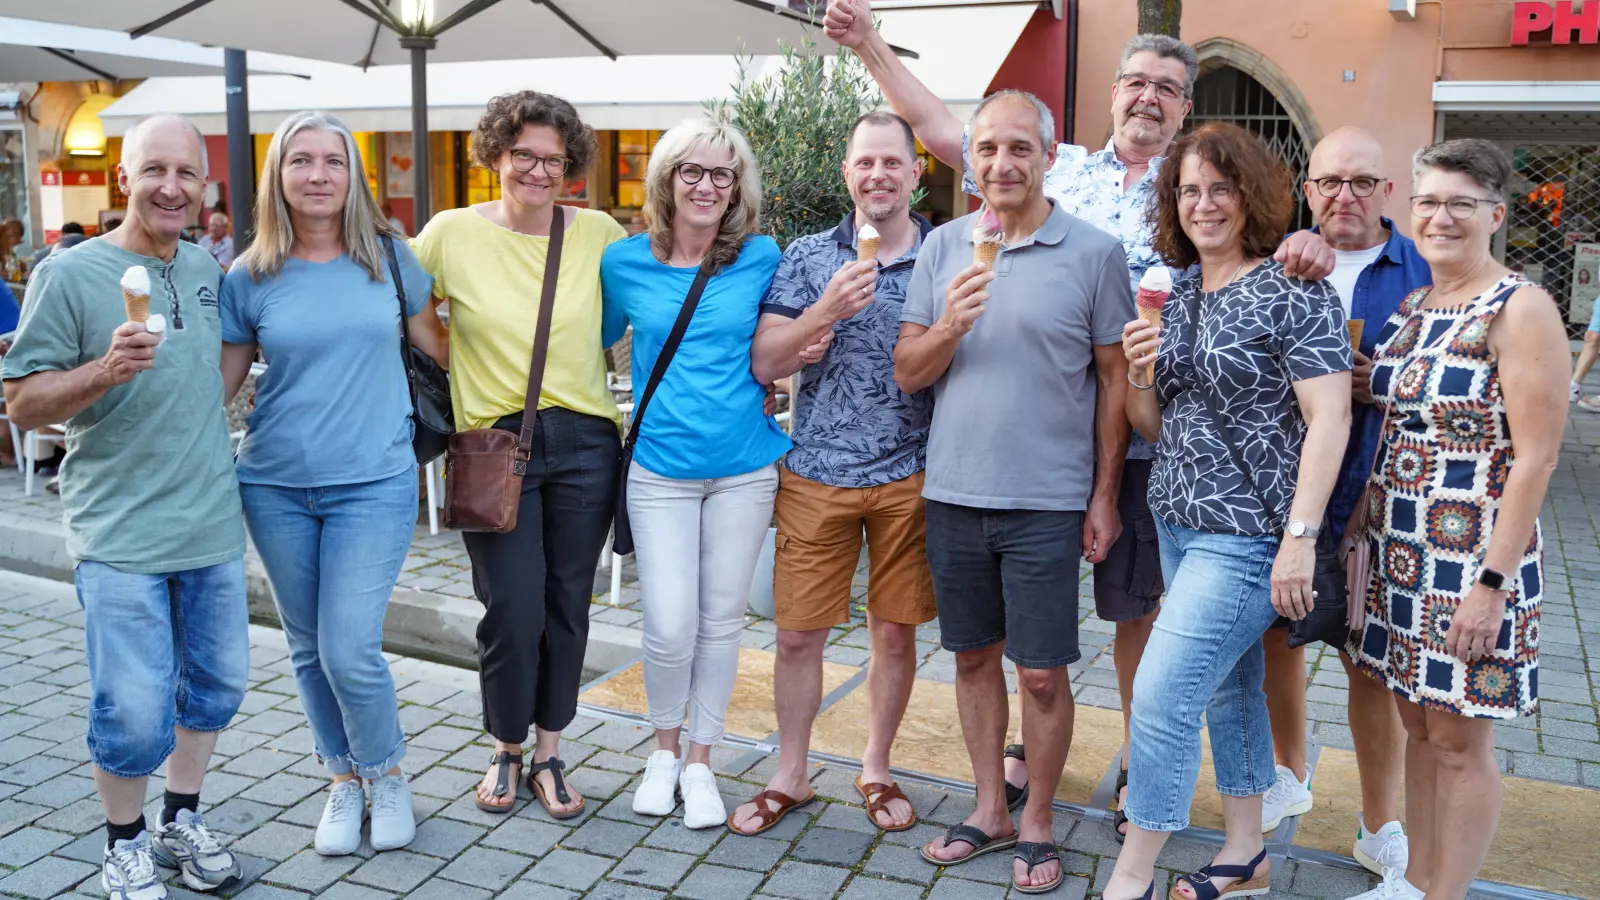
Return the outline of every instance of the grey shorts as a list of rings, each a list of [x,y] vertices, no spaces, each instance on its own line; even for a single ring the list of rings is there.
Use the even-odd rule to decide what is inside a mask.
[[[1146,499],[1153,460],[1126,460],[1122,474],[1119,507],[1122,532],[1104,560],[1094,566],[1094,592],[1097,615],[1104,621],[1115,623],[1136,620],[1159,610],[1164,588],[1155,519]]]

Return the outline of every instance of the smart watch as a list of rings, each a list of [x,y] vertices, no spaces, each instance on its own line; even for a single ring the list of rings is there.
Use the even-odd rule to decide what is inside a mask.
[[[1506,577],[1502,572],[1486,567],[1480,567],[1477,582],[1492,590],[1501,592],[1504,588]]]
[[[1320,528],[1312,526],[1300,520],[1291,520],[1287,526],[1287,532],[1291,537],[1316,539],[1320,533]]]

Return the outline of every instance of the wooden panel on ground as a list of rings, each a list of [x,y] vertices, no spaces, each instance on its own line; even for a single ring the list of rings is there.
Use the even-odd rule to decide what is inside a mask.
[[[741,647],[738,675],[726,719],[727,734],[760,740],[778,729],[772,693],[774,653]],[[641,664],[636,664],[581,693],[580,701],[594,706],[642,716],[649,714]],[[824,662],[823,683],[824,695],[842,685],[858,672],[858,668]],[[854,693],[863,693],[859,688]]]

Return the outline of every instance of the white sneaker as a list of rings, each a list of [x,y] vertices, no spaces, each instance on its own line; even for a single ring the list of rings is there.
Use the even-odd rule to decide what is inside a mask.
[[[152,840],[147,830],[130,840],[117,841],[114,848],[108,846],[104,852],[101,883],[111,900],[167,900],[168,891],[156,868],[152,848]]]
[[[1569,403],[1575,403],[1579,398],[1581,394],[1580,386],[1575,382],[1569,382]]]
[[[352,779],[332,786],[315,835],[314,848],[318,854],[325,856],[340,856],[354,854],[360,848],[362,823],[366,813],[366,798],[361,784],[358,780]]]
[[[639,815],[662,816],[670,815],[676,806],[676,797],[682,765],[682,759],[665,750],[657,750],[648,757],[642,780],[634,796],[633,811]]]
[[[1399,821],[1388,822],[1375,832],[1368,832],[1363,821],[1358,829],[1358,834],[1353,849],[1353,857],[1366,869],[1387,879],[1394,875],[1404,876],[1408,865],[1409,853],[1408,839]]]
[[[1373,889],[1349,899],[1352,900],[1423,900],[1424,894],[1409,884],[1403,876],[1386,877]]]
[[[172,823],[156,827],[153,837],[151,852],[156,865],[178,870],[185,884],[193,891],[206,892],[235,885],[242,879],[242,866],[234,855],[211,833],[198,812],[181,808]]]
[[[415,838],[416,829],[412,795],[407,779],[402,775],[383,775],[369,783],[370,797],[371,843],[374,850],[379,851],[395,850],[406,846]]]
[[[711,770],[706,764],[691,764],[684,769],[678,781],[684,801],[684,827],[691,829],[699,829],[720,826],[727,822],[728,814]]]
[[[1271,833],[1279,827],[1283,819],[1304,814],[1313,809],[1313,798],[1308,784],[1302,783],[1290,769],[1280,765],[1276,767],[1277,778],[1274,784],[1264,797],[1262,833]]]

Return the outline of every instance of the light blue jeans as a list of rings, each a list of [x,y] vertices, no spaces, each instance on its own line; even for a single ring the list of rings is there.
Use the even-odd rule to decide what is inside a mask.
[[[194,732],[219,732],[229,724],[245,696],[249,666],[249,636],[244,563],[241,559],[208,567],[162,574],[135,574],[87,559],[77,564],[74,578],[79,600],[85,612],[86,651],[91,685],[87,738],[91,758],[99,769],[122,778],[142,778],[155,772],[175,748],[175,725]]]
[[[1281,541],[1275,535],[1247,536],[1202,532],[1156,520],[1167,593],[1134,680],[1127,817],[1141,830],[1171,832],[1186,828],[1201,761],[1200,724],[1205,713],[1218,789],[1224,795],[1243,797],[1266,793],[1275,780],[1275,767],[1264,687],[1265,665],[1261,637],[1279,616],[1271,603],[1270,572]]]
[[[313,736],[315,754],[331,773],[375,778],[395,767],[406,754],[392,676],[381,652],[385,611],[412,537],[417,510],[417,475],[414,467],[399,475],[374,482],[307,489],[241,484],[246,523],[267,570],[293,662],[299,693]]]

